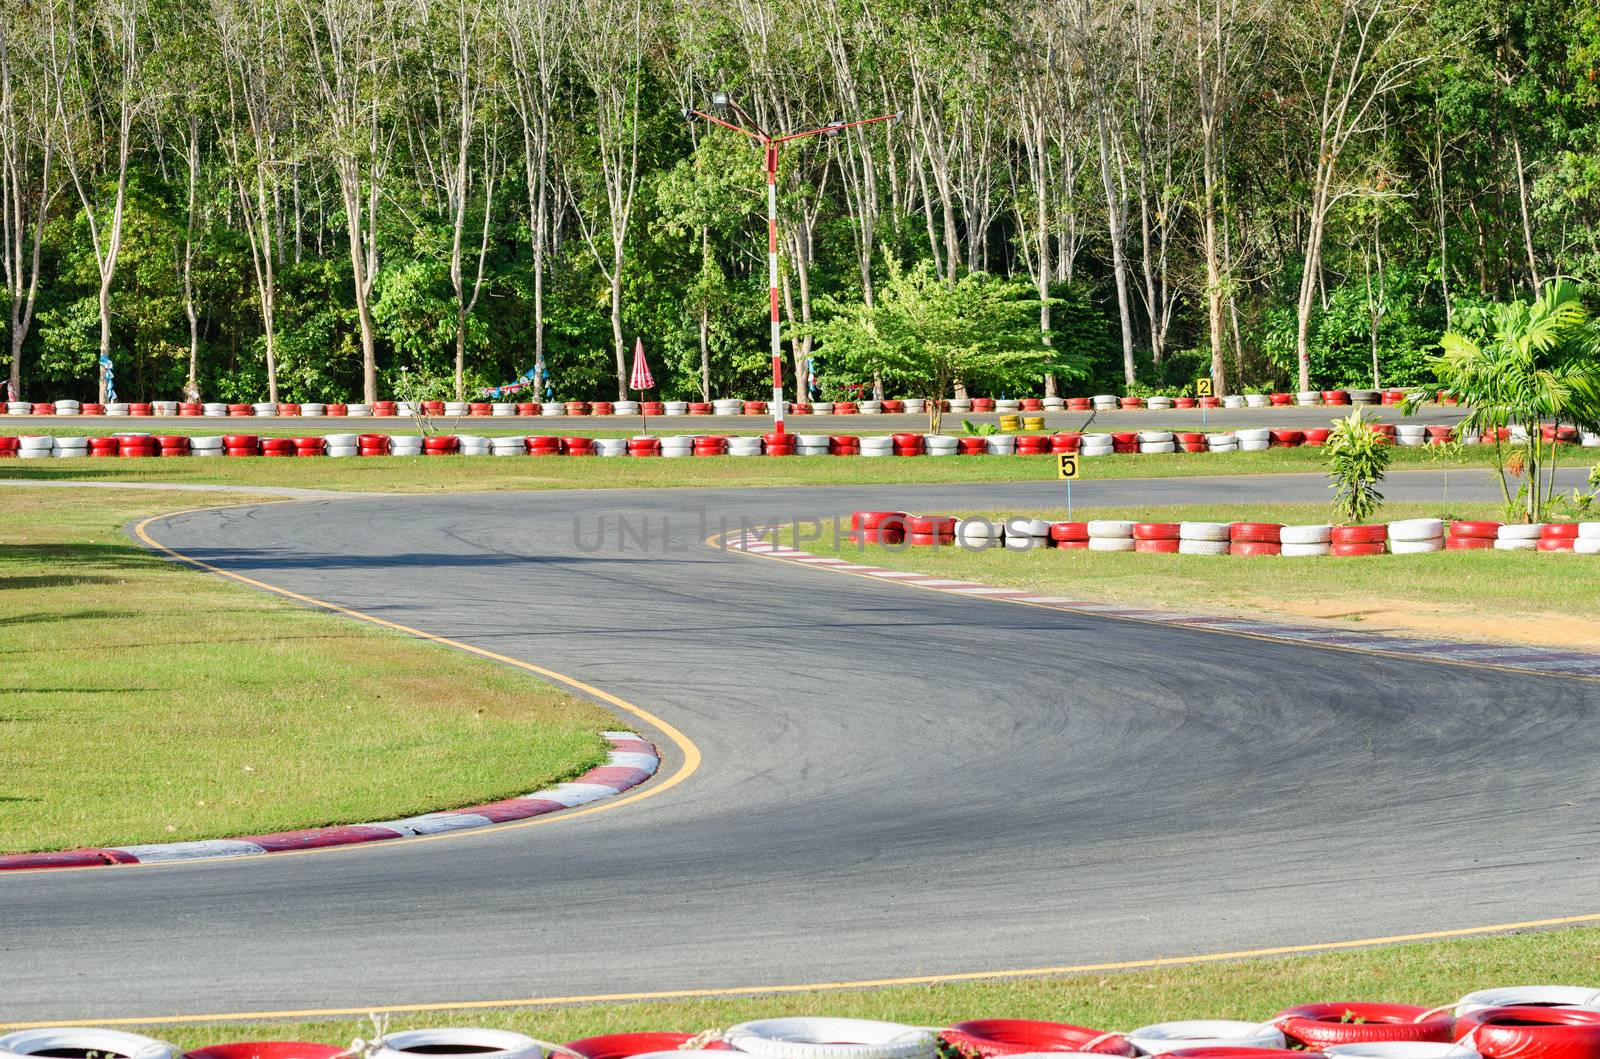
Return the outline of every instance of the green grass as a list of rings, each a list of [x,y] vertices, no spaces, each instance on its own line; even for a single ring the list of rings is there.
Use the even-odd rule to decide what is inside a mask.
[[[689,1032],[726,1028],[743,1020],[792,1014],[863,1017],[936,1027],[981,1016],[1035,1018],[1124,1031],[1159,1021],[1188,1018],[1264,1019],[1293,1004],[1314,1001],[1397,1001],[1435,1007],[1480,988],[1531,983],[1593,984],[1600,955],[1600,928],[1575,929],[1383,947],[1310,956],[1235,961],[1114,974],[1094,974],[845,991],[807,991],[750,997],[452,1011],[392,1015],[390,1030],[446,1025],[507,1028],[555,1043],[610,1032],[665,1030]],[[241,1040],[284,1039],[344,1044],[371,1031],[365,1019],[347,1018],[304,1022],[190,1024],[140,1029],[184,1047]]]
[[[1055,480],[1055,462],[1051,456],[999,456],[886,458],[808,457],[694,457],[675,459],[453,456],[449,457],[290,458],[85,458],[17,460],[0,463],[0,477],[39,480],[163,482],[309,488],[386,492],[451,492],[514,489],[789,486],[873,484],[915,484]],[[1237,453],[1111,455],[1083,460],[1083,479],[1205,476],[1243,474],[1325,472],[1320,449],[1300,448]],[[1446,464],[1434,463],[1424,448],[1395,449],[1394,469],[1488,466],[1488,450],[1468,448]]]
[[[120,528],[134,517],[206,503],[139,492],[0,489],[0,688],[0,852],[217,837],[324,824],[380,819],[492,800],[531,791],[597,763],[605,753],[598,731],[615,723],[602,710],[538,680],[449,649],[318,612],[161,560],[134,543]]]
[[[1043,549],[1027,552],[867,545],[835,540],[831,526],[821,539],[799,545],[812,552],[833,552],[864,562],[1077,599],[1173,608],[1204,613],[1238,613],[1321,620],[1405,633],[1600,649],[1600,621],[1593,606],[1593,586],[1600,573],[1600,556],[1527,552],[1478,551],[1354,558],[1255,558]],[[1329,521],[1328,504],[1220,505],[1076,508],[1075,519],[1130,519],[1138,521],[1263,521],[1297,525]],[[1418,517],[1499,518],[1499,505],[1452,503],[1446,512],[1439,503],[1390,503],[1380,511],[1382,521]],[[1062,520],[1066,512],[1055,510],[949,512],[998,520],[1017,516]]]

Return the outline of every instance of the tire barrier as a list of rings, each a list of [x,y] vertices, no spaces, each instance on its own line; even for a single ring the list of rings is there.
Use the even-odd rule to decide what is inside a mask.
[[[1424,553],[1497,544],[1494,535],[1513,528],[1529,546],[1556,540],[1563,547],[1538,549],[1600,555],[1600,521],[1508,527],[1486,522],[1457,522],[1462,537],[1444,537],[1445,525],[1438,519],[1402,520],[1388,524],[1335,526],[1327,524],[1286,525],[1258,522],[1215,523],[1205,522],[1164,523],[1111,520],[1054,523],[1027,517],[994,518],[859,511],[852,514],[852,542],[900,544],[909,536],[911,544],[922,546],[956,545],[975,551],[998,547],[1017,552],[1049,547],[1106,551],[1249,557],[1359,556]],[[891,518],[897,522],[893,532],[879,533],[880,524]],[[1472,543],[1456,546],[1448,542],[1458,539]]]
[[[1254,1023],[1230,1020],[1192,1020],[1156,1024],[1136,1029],[1126,1035],[1129,1042],[1144,1055],[1156,1055],[1201,1047],[1213,1048],[1284,1049],[1288,1045],[1284,1033],[1273,1023]]]
[[[679,1032],[636,1032],[610,1034],[569,1041],[562,1047],[587,1059],[631,1059],[635,1057],[665,1052],[680,1056],[686,1044],[695,1039],[695,1035]],[[711,1041],[704,1046],[704,1050],[727,1050],[728,1046],[720,1041]]]
[[[1600,1010],[1600,989],[1588,986],[1558,985],[1530,985],[1510,987],[1498,987],[1469,993],[1460,998],[1453,1007],[1454,1016],[1459,1019],[1474,1012],[1488,1008],[1534,1006],[1553,1008],[1577,1008]]]
[[[345,1049],[338,1046],[304,1042],[271,1041],[267,1042],[244,1042],[214,1045],[192,1050],[185,1053],[183,1059],[331,1059],[344,1053]]]
[[[1455,1030],[1456,1038],[1475,1050],[1486,1059],[1600,1059],[1600,1011],[1581,1008],[1559,1008],[1526,1005],[1522,1006],[1482,1008],[1457,1018]]]
[[[471,1056],[475,1059],[545,1059],[545,1050],[531,1038],[513,1032],[500,1030],[439,1028],[406,1031],[386,1034],[377,1040],[370,1059],[414,1059],[421,1056]]]
[[[100,1056],[106,1059],[177,1059],[179,1053],[175,1047],[163,1041],[117,1030],[92,1028],[40,1028],[0,1035],[0,1057],[7,1059],[32,1056]]]
[[[1132,1045],[1121,1035],[1070,1024],[1020,1019],[982,1019],[957,1023],[940,1034],[944,1041],[962,1055],[979,1059],[1046,1052],[1080,1052],[1129,1057],[1137,1054]]]

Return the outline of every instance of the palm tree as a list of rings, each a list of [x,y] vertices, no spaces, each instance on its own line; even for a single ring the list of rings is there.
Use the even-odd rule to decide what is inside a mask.
[[[1442,353],[1431,361],[1444,393],[1470,409],[1458,427],[1458,432],[1482,432],[1493,439],[1496,466],[1508,514],[1519,507],[1526,522],[1540,522],[1546,501],[1555,493],[1556,446],[1553,441],[1546,452],[1540,429],[1542,424],[1600,430],[1600,328],[1581,302],[1577,286],[1565,280],[1549,283],[1534,302],[1495,303],[1478,310],[1463,310],[1456,318],[1462,329],[1445,333],[1440,342]],[[1523,428],[1526,437],[1508,447],[1501,431],[1514,426]],[[1527,476],[1514,499],[1507,474]],[[1422,397],[1418,393],[1407,402],[1408,412]],[[1541,479],[1541,461],[1547,468],[1547,478]]]

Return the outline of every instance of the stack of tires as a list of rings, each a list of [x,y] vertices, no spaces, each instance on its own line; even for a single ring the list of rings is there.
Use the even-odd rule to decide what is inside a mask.
[[[925,441],[923,435],[916,433],[896,433],[891,436],[893,451],[895,456],[919,456],[925,453]]]
[[[1426,426],[1418,424],[1397,424],[1394,428],[1395,443],[1403,447],[1419,447],[1423,445],[1426,439]]]
[[[891,511],[857,511],[852,514],[850,540],[860,544],[873,543],[900,544],[904,541],[907,525],[908,516],[905,512]],[[959,533],[959,524],[953,527],[953,532]]]
[[[1004,523],[1004,546],[1009,550],[1022,551],[1048,547],[1051,542],[1051,525],[1046,520],[1027,518],[1011,518]]]
[[[1537,550],[1544,552],[1573,551],[1579,529],[1578,523],[1547,523],[1542,527]],[[58,456],[60,443],[58,439]]]
[[[117,457],[120,453],[120,440],[114,436],[92,436],[88,439],[88,455],[92,457]],[[221,455],[220,448],[210,455]]]
[[[277,437],[265,437],[260,440],[260,454],[265,457],[293,457],[297,453],[293,439]]]
[[[627,440],[627,449],[629,457],[655,457],[661,455],[661,446],[659,438],[651,436],[637,436]]]
[[[1082,434],[1074,432],[1060,432],[1050,436],[1049,441],[1050,445],[1049,451],[1054,454],[1079,452],[1083,438]]]
[[[1057,522],[1050,525],[1050,538],[1052,546],[1058,549],[1087,550],[1089,543],[1088,522]]]
[[[1091,398],[1074,397],[1066,400],[1065,405],[1067,411],[1078,412],[1089,411],[1092,406]]]
[[[1331,433],[1331,429],[1323,428],[1306,429],[1303,433],[1303,444],[1312,447],[1323,447]]]
[[[119,456],[133,458],[145,458],[156,457],[159,453],[159,446],[155,439],[152,435],[143,433],[128,433],[116,435]]]
[[[1485,521],[1454,520],[1450,523],[1446,544],[1447,550],[1492,550],[1500,527],[1499,522]]]
[[[389,454],[395,456],[418,456],[424,451],[425,438],[418,435],[394,435],[389,438]]]
[[[189,453],[195,457],[219,457],[225,454],[225,437],[216,435],[198,435],[189,437]]]
[[[1244,403],[1244,407],[1253,408],[1266,408],[1272,403],[1267,395],[1256,393],[1243,395]]]
[[[52,436],[22,436],[19,440],[18,457],[26,459],[48,458],[53,455],[55,440]]]
[[[742,414],[747,415],[763,415],[767,414],[767,403],[759,400],[748,400],[741,403]]]
[[[1085,457],[1109,455],[1113,453],[1115,445],[1111,434],[1105,433],[1085,433],[1080,437],[1079,454]]]
[[[1281,541],[1281,531],[1283,527],[1279,524],[1244,522],[1237,522],[1230,525],[1229,542],[1229,555],[1250,557],[1280,555],[1282,550]]]
[[[458,448],[458,442],[454,436],[446,435],[434,435],[422,438],[422,453],[427,456],[444,456],[454,454]]]
[[[1283,429],[1274,429],[1269,432],[1269,448],[1287,448],[1298,447],[1304,442],[1304,432],[1299,430]]]
[[[225,454],[231,457],[256,456],[261,453],[261,439],[254,435],[225,435],[223,439]]]
[[[1173,406],[1173,402],[1170,397],[1163,395],[1154,395],[1146,400],[1146,407],[1152,410],[1170,410]]]
[[[594,454],[600,457],[618,457],[627,455],[627,439],[615,438],[598,438],[593,440],[593,448]]]
[[[821,456],[830,454],[830,439],[828,435],[818,434],[796,434],[795,439],[795,451],[798,456]]]
[[[1107,395],[1103,394],[1093,396],[1091,400],[1092,408],[1097,411],[1108,411],[1117,409],[1120,404],[1119,399],[1114,395]]]
[[[1179,450],[1189,453],[1198,453],[1208,451],[1207,438],[1205,434],[1196,432],[1180,432],[1173,436]]]
[[[1323,404],[1323,396],[1321,391],[1303,391],[1295,393],[1295,404],[1301,406],[1317,406]]]
[[[1264,451],[1270,447],[1271,441],[1271,430],[1263,428],[1239,429],[1234,432],[1239,451]]]
[[[619,416],[628,416],[640,414],[640,406],[638,402],[630,400],[620,400],[612,403],[613,414]],[[541,413],[542,415],[543,406],[541,406]]]
[[[299,457],[324,456],[329,446],[326,438],[318,436],[306,436],[293,439],[295,455]]]
[[[965,548],[975,550],[981,550],[998,546],[1002,543],[1004,530],[1003,524],[980,518],[958,520],[954,528],[955,541]]]
[[[78,416],[82,414],[82,406],[80,402],[73,400],[59,400],[53,403],[52,412],[58,416]]]
[[[555,436],[528,436],[522,439],[524,451],[527,455],[540,456],[556,456],[561,454],[562,447],[560,438]]]
[[[79,457],[88,455],[88,437],[77,436],[56,438],[53,455],[59,458]]]
[[[994,455],[1009,456],[1015,454],[1017,439],[1016,435],[1003,433],[988,435],[984,439],[986,455]]]
[[[540,413],[541,417],[563,417],[568,414],[567,407],[564,403],[551,402],[540,405]]]
[[[387,435],[379,434],[363,434],[358,437],[358,457],[388,456],[390,452],[390,439]]]
[[[1389,523],[1387,535],[1390,553],[1395,554],[1413,554],[1440,551],[1444,550],[1444,526],[1442,520],[1427,518],[1396,521]]]
[[[1385,554],[1388,526],[1381,525],[1350,525],[1333,527],[1330,534],[1331,554],[1337,557],[1353,557]]]
[[[156,438],[159,448],[159,456],[166,457],[188,456],[191,450],[191,439],[184,435],[164,435]]]
[[[592,456],[596,454],[596,439],[585,436],[573,436],[560,439],[561,451],[565,454],[571,456]],[[696,445],[701,439],[696,439]]]
[[[836,402],[834,406],[834,414],[839,415],[853,415],[858,413],[857,405],[853,402],[845,401],[843,402]],[[966,410],[970,411],[970,404]]]
[[[761,456],[763,451],[763,440],[760,436],[750,435],[736,435],[728,438],[728,455],[739,457]],[[882,452],[878,455],[886,455],[886,452]]]
[[[1495,549],[1504,551],[1521,550],[1536,550],[1543,527],[1539,524],[1507,524],[1499,527],[1496,533]]]
[[[1206,444],[1209,451],[1214,452],[1232,453],[1239,451],[1240,441],[1237,435],[1233,433],[1214,433],[1206,436]]]
[[[1139,432],[1112,432],[1110,436],[1112,441],[1112,452],[1116,454],[1136,454],[1139,450]]]
[[[957,439],[957,449],[958,455],[966,456],[971,455],[984,455],[988,451],[984,437],[966,436]]]
[[[1015,454],[1021,456],[1050,454],[1051,450],[1051,440],[1049,436],[1037,434],[1026,434],[1015,437]]]
[[[300,407],[300,413],[303,417],[312,418],[325,417],[328,413],[328,405],[321,403],[303,403]],[[442,405],[440,412],[427,413],[436,415],[442,414]]]
[[[1600,521],[1587,521],[1579,524],[1577,536],[1575,540],[1573,549],[1575,553],[1593,555],[1600,554]]]
[[[924,437],[924,449],[927,456],[953,456],[957,454],[959,446],[959,439],[951,436],[939,434],[929,434]]]
[[[860,455],[864,457],[883,457],[891,455],[893,451],[893,439],[889,436],[876,436],[868,435],[860,438]]]
[[[907,414],[926,414],[926,399],[906,399],[902,402],[903,406],[903,411]]]
[[[1171,453],[1176,451],[1176,443],[1173,433],[1169,431],[1140,431],[1138,451],[1142,453]]]
[[[954,543],[957,519],[953,516],[935,515],[908,516],[906,527],[909,543],[914,546],[946,546]]]
[[[859,437],[848,435],[835,435],[829,437],[829,455],[848,456],[861,454],[861,442]]]
[[[326,434],[326,455],[330,457],[354,457],[358,455],[359,443],[359,435],[347,433]],[[483,446],[477,450],[478,455],[486,450],[486,444],[482,438],[474,439]],[[458,451],[467,452],[463,439],[458,442]]]
[[[665,458],[683,458],[690,457],[693,453],[695,437],[686,435],[677,435],[660,438],[660,455]]]
[[[508,457],[521,456],[527,453],[526,439],[518,436],[497,436],[489,438],[489,450],[491,455],[498,457]],[[367,455],[364,446],[360,454]]]
[[[1117,552],[1130,552],[1135,550],[1133,531],[1135,523],[1123,520],[1094,520],[1087,523],[1088,549],[1092,551]]]
[[[1228,555],[1230,546],[1230,524],[1214,522],[1184,522],[1179,524],[1178,540],[1180,545],[1177,550],[1180,554],[1193,555]]]
[[[1279,536],[1282,555],[1294,557],[1323,556],[1331,554],[1331,526],[1327,524],[1282,526]]]
[[[743,407],[743,401],[736,399],[719,399],[712,402],[712,406],[715,414],[721,416],[741,415]]]
[[[796,454],[796,447],[795,436],[787,433],[769,432],[763,436],[762,440],[764,444],[765,454],[769,456],[792,456]]]
[[[816,415],[832,415],[835,411],[835,404],[832,402],[813,402],[811,405],[812,413]],[[692,411],[694,406],[690,406]]]
[[[1149,553],[1177,553],[1180,549],[1180,525],[1169,523],[1136,523],[1132,528],[1131,534],[1134,541],[1134,551]]]

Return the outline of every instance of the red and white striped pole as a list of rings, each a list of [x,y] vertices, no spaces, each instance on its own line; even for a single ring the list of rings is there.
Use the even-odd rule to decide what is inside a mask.
[[[766,161],[769,249],[770,336],[772,364],[772,407],[774,419],[774,433],[781,436],[785,434],[784,420],[781,341],[780,336],[777,195],[777,177],[778,145],[769,138],[765,145]]]

